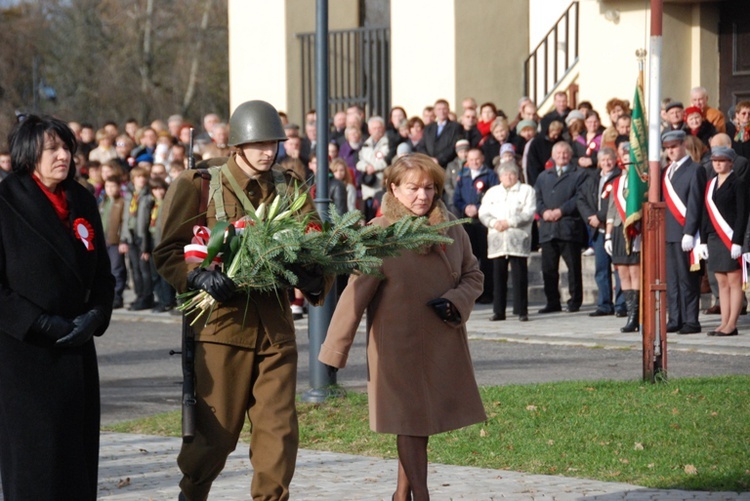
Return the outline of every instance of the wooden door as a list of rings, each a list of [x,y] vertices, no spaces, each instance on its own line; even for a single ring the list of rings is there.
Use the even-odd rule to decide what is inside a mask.
[[[750,3],[746,0],[733,0],[720,3],[720,35],[719,39],[720,51],[720,109],[726,114],[728,109],[733,105],[742,100],[750,100]]]

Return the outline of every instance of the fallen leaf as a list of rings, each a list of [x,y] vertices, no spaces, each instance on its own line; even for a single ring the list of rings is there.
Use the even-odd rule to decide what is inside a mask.
[[[685,465],[684,470],[686,474],[691,475],[695,475],[699,474],[695,466],[691,464],[687,464],[689,465]]]
[[[482,428],[480,431],[480,437],[486,437],[488,435],[485,429]]]
[[[676,388],[675,390],[670,393],[674,394],[678,394],[680,392],[679,388]]]
[[[537,411],[537,406],[533,405],[528,405],[526,408],[527,411]]]
[[[554,445],[554,440],[551,440],[551,439],[547,441],[547,444],[551,446],[552,445]]]
[[[642,443],[640,443],[636,442],[634,446],[634,450],[644,450],[644,447]]]
[[[625,464],[629,464],[629,460],[625,458],[620,458],[619,460],[620,462]]]
[[[650,463],[646,466],[651,469],[655,467],[655,464],[654,463]]]
[[[672,414],[674,415],[678,415],[680,413],[678,409],[677,408],[673,408],[672,410]]]
[[[717,412],[714,411],[709,414],[713,417],[714,417],[718,416],[718,412]]]
[[[129,477],[124,478],[126,479],[120,479],[117,485],[118,489],[125,487],[129,485],[130,485],[131,481]]]
[[[142,448],[139,448],[139,452],[146,454],[150,451],[147,450]]]

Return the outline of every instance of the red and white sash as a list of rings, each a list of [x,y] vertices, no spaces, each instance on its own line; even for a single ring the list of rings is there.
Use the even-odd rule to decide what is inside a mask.
[[[684,226],[686,221],[686,207],[675,190],[669,178],[669,168],[663,177],[663,187],[662,191],[664,195],[667,206],[672,214],[681,226]]]
[[[664,194],[666,205],[672,214],[681,226],[684,226],[686,221],[686,207],[675,190],[669,178],[669,168],[663,177],[662,190]],[[695,244],[689,256],[690,264],[690,271],[696,271],[700,269],[700,257],[698,253],[698,248],[701,242],[700,233],[696,231],[695,238]]]
[[[615,180],[613,184],[613,188],[614,194],[613,201],[618,212],[624,225],[626,220],[626,202],[624,194],[625,185],[627,181],[625,174],[620,176]]]
[[[713,195],[718,186],[718,175],[709,182],[706,189],[705,198],[706,209],[715,230],[721,240],[730,252],[732,247],[733,229],[724,218],[718,209],[713,199]],[[742,255],[738,259],[742,273],[742,283],[747,284],[747,270]]]

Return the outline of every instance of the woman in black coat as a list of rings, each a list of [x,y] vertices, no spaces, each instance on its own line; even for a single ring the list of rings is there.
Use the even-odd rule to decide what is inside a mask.
[[[96,499],[97,487],[100,409],[98,371],[93,336],[102,335],[109,323],[114,296],[114,285],[97,205],[92,195],[74,180],[75,170],[73,159],[76,143],[74,135],[65,123],[53,118],[42,118],[30,115],[16,126],[9,137],[13,172],[0,186],[0,472],[5,500]]]
[[[738,334],[737,321],[741,311],[744,297],[742,272],[745,262],[741,257],[748,217],[747,191],[744,183],[733,171],[733,162],[737,155],[731,148],[719,146],[712,148],[711,156],[713,168],[717,175],[709,181],[706,191],[700,232],[702,241],[705,237],[706,243],[701,243],[698,249],[702,259],[706,259],[709,271],[714,272],[719,288],[719,299],[721,306],[721,323],[716,330],[708,332],[708,336],[733,336]]]

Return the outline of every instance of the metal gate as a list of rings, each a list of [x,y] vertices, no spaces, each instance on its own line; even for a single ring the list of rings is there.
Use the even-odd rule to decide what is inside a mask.
[[[379,115],[384,116],[389,112],[391,99],[390,78],[390,28],[358,28],[346,30],[329,31],[329,117],[333,117],[334,113],[356,104],[363,108],[366,116]],[[302,88],[302,107],[303,113],[315,106],[315,32],[296,35],[300,41]]]

